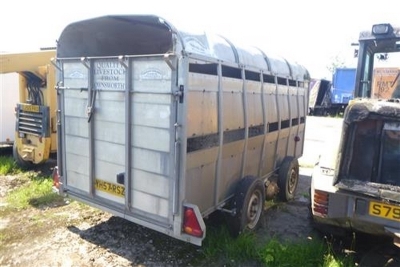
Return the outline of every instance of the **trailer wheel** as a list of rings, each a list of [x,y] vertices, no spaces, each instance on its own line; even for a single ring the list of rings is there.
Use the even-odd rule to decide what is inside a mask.
[[[297,158],[292,157],[288,155],[283,161],[279,170],[278,179],[278,184],[279,190],[278,197],[283,201],[289,201],[294,199],[296,189],[298,184],[299,178],[299,164]]]
[[[244,231],[248,230],[252,230],[256,229],[259,225],[262,212],[263,212],[265,199],[265,187],[263,182],[259,179],[255,177],[251,176],[247,176],[242,179],[236,187],[234,198],[233,205],[236,210],[236,214],[228,220],[228,227],[230,232],[232,236],[236,237]]]
[[[18,153],[18,150],[14,141],[13,148],[13,157],[15,161],[18,166],[24,169],[29,169],[33,167],[33,163],[32,162],[24,161]]]

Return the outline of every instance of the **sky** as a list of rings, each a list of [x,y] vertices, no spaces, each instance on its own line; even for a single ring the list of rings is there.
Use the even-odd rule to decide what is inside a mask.
[[[0,18],[0,51],[13,53],[35,51],[43,47],[54,47],[63,29],[72,22],[104,15],[131,14],[148,14],[160,16],[179,29],[210,32],[220,34],[235,44],[244,44],[258,47],[267,54],[279,55],[290,61],[303,65],[310,73],[311,77],[331,79],[332,75],[328,69],[333,63],[343,62],[345,67],[355,67],[352,43],[356,43],[360,30],[369,30],[374,23],[390,23],[400,26],[400,0],[382,0],[376,1],[354,0],[250,0],[243,1],[213,0],[192,1],[188,0],[146,0],[142,1],[126,0],[89,1],[81,0],[3,0]]]

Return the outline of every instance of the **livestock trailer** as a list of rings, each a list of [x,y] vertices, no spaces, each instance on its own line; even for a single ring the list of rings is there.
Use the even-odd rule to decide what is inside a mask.
[[[111,15],[74,22],[63,30],[57,43],[57,57],[54,63],[57,69],[58,115],[58,165],[54,177],[55,188],[60,192],[78,200],[169,236],[200,246],[206,235],[205,217],[218,210],[227,214],[227,223],[233,235],[258,226],[266,198],[280,197],[286,201],[293,198],[298,180],[298,158],[302,155],[308,102],[309,73],[303,66],[280,57],[268,56],[259,48],[237,46],[224,37],[205,33],[193,34],[176,29],[171,23],[157,16],[149,15]]]

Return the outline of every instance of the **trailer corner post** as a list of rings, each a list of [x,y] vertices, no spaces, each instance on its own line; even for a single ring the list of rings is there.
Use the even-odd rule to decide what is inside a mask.
[[[131,91],[132,85],[132,71],[130,71],[132,63],[132,59],[124,57],[122,55],[117,58],[125,70],[125,106],[125,172],[124,176],[125,196],[125,209],[130,211],[132,204],[132,193],[131,189],[132,185],[131,181],[132,175],[131,171],[132,159],[132,137],[131,130],[132,114]]]

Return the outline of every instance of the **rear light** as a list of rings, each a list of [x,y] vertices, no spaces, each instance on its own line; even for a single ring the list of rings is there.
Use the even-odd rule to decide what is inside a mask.
[[[326,216],[328,213],[329,195],[327,192],[319,191],[320,190],[316,190],[315,189],[314,194],[313,203],[314,201],[313,208],[314,212]]]
[[[58,170],[58,166],[55,166],[55,169],[54,167],[52,175],[53,181],[53,185],[55,188],[60,189],[60,180]]]
[[[199,221],[198,221],[194,210],[192,209],[194,208],[185,207],[184,212],[184,218],[183,227],[183,231],[188,234],[197,237],[202,237],[203,235],[203,230],[201,229]]]

